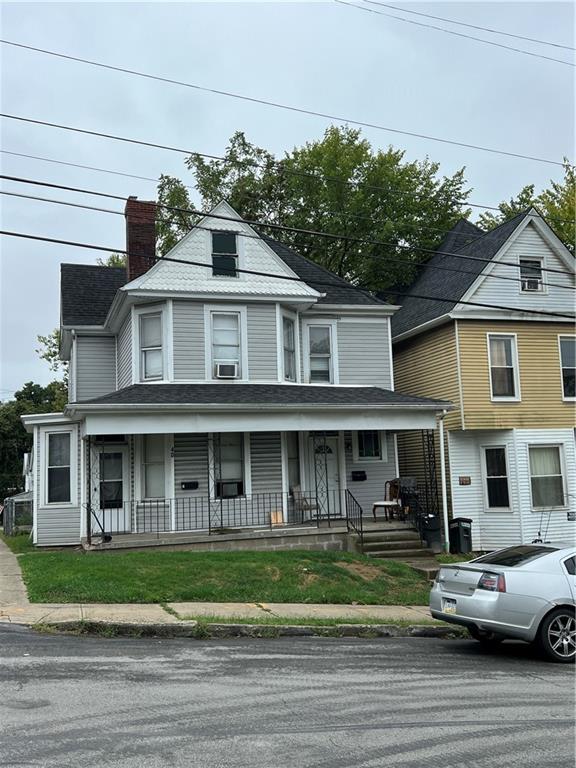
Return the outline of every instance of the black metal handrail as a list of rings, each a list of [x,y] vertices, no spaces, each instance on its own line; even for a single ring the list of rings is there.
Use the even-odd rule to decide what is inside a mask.
[[[354,532],[359,538],[360,549],[362,548],[363,542],[363,512],[362,508],[356,499],[350,491],[346,489],[345,496],[345,501],[346,521],[348,532]]]

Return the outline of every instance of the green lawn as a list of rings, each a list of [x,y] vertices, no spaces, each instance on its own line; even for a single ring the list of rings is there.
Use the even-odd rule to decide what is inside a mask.
[[[30,600],[34,602],[54,602],[149,603],[199,601],[230,602],[287,602],[427,605],[429,586],[426,579],[402,563],[374,560],[360,555],[338,552],[225,552],[205,553],[173,552],[88,553],[69,552],[34,553],[21,555],[19,559]]]
[[[478,556],[479,555],[474,553],[464,554],[452,554],[444,553],[435,555],[436,559],[443,564],[449,564],[466,562]]]
[[[22,533],[12,536],[8,536],[0,532],[0,539],[5,542],[14,554],[20,554],[28,552],[36,551],[29,533]]]

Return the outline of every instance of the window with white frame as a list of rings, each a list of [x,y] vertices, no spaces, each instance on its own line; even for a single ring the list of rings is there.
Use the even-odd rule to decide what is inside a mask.
[[[309,348],[309,379],[311,383],[333,383],[333,378],[331,325],[312,324],[308,326]]]
[[[517,363],[516,338],[512,335],[488,334],[491,390],[493,399],[518,399],[519,395]]]
[[[143,437],[142,454],[142,491],[144,499],[156,499],[165,497],[165,448],[164,435],[146,435]]]
[[[214,490],[215,498],[235,498],[244,494],[245,475],[244,466],[244,433],[222,433],[213,435],[213,453],[215,486]]]
[[[559,336],[559,342],[563,398],[566,399],[576,399],[576,336]]]
[[[542,259],[529,258],[520,258],[519,263],[521,286],[521,291],[531,293],[538,292],[542,292],[543,288],[542,267]]]
[[[565,503],[564,480],[562,468],[562,459],[560,446],[534,446],[529,446],[529,458],[532,504],[532,508],[546,508],[563,507]]]
[[[211,319],[212,377],[217,378],[241,378],[241,318],[239,312],[211,312]]]
[[[162,312],[156,312],[154,313],[139,314],[140,371],[140,380],[145,381],[162,379],[164,375],[162,334]]]
[[[376,430],[366,430],[353,432],[353,458],[355,462],[382,461],[384,458],[384,449],[382,437],[380,431]]]
[[[214,231],[211,233],[212,241],[212,273],[214,277],[238,277],[238,260],[237,237],[236,233],[225,231]]]
[[[291,317],[283,316],[283,352],[284,380],[296,382],[296,347],[295,322]]]
[[[510,507],[506,450],[504,446],[493,446],[484,448],[485,475],[487,506],[491,509],[504,509]]]
[[[47,434],[47,480],[46,501],[50,504],[71,502],[71,432],[55,432]]]

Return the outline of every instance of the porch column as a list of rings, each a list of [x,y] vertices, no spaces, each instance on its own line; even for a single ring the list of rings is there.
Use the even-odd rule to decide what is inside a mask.
[[[446,478],[445,449],[444,440],[444,419],[446,412],[445,410],[440,417],[438,422],[439,430],[440,454],[441,491],[444,532],[444,550],[449,553],[450,544],[449,543],[449,532],[448,509],[447,497]]]

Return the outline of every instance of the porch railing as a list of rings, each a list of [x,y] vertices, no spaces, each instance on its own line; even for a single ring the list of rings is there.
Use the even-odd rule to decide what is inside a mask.
[[[347,528],[349,532],[353,532],[358,536],[360,548],[362,551],[363,539],[363,512],[362,508],[356,499],[350,491],[346,489],[345,496],[345,505]]]
[[[209,535],[236,532],[240,529],[274,529],[283,527],[304,526],[318,527],[346,522],[350,513],[354,519],[351,524],[355,530],[361,523],[362,509],[349,493],[339,489],[333,489],[319,495],[312,492],[299,492],[297,496],[283,492],[256,493],[245,497],[214,499],[202,496],[140,501],[127,501],[115,508],[104,509],[90,508],[91,534],[97,538],[108,539],[114,535],[151,533],[159,538],[164,533],[204,532]]]

